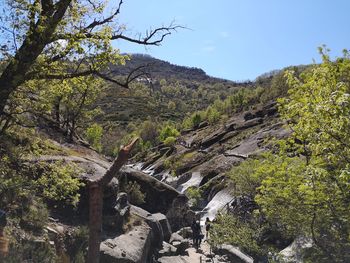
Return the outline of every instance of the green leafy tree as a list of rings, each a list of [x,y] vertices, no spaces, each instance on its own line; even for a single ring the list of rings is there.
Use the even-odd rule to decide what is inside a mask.
[[[101,140],[103,133],[103,128],[99,124],[95,123],[89,127],[86,131],[86,138],[91,145],[100,152],[102,149]]]
[[[136,38],[127,36],[125,26],[118,23],[117,19],[121,9],[122,1],[111,7],[108,1],[96,0],[46,0],[40,1],[18,0],[5,1],[3,8],[6,14],[2,17],[3,26],[1,28],[2,40],[0,52],[5,59],[5,65],[0,77],[0,115],[6,114],[6,106],[11,94],[21,86],[25,86],[27,81],[35,79],[47,79],[47,80],[72,78],[90,75],[103,78],[125,87],[131,80],[136,78],[137,74],[133,77],[129,76],[126,82],[121,82],[106,75],[106,68],[112,64],[121,64],[125,62],[126,56],[120,55],[119,50],[112,46],[113,40],[120,40],[145,45],[159,45],[163,40],[165,36],[170,34],[177,26],[162,27],[151,30],[144,37]]]
[[[288,121],[288,125],[293,132],[292,138],[281,143],[279,156],[268,162],[256,172],[264,178],[260,188],[260,192],[256,199],[270,220],[280,223],[288,231],[295,234],[303,233],[312,237],[316,246],[313,255],[319,254],[318,262],[346,262],[350,260],[350,212],[349,206],[350,194],[350,179],[349,164],[350,152],[349,141],[350,118],[349,114],[350,106],[350,62],[348,52],[344,51],[344,56],[332,62],[324,49],[320,49],[323,60],[322,64],[314,66],[310,69],[305,71],[299,78],[295,77],[291,71],[287,73],[288,81],[290,88],[288,97],[280,100],[281,106],[280,110],[282,118]]]

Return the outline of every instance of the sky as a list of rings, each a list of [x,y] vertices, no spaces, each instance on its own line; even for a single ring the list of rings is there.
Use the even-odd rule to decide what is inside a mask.
[[[165,39],[161,46],[141,46],[119,40],[114,44],[123,53],[144,53],[177,65],[201,68],[211,76],[237,81],[252,80],[264,73],[292,65],[308,64],[321,61],[317,48],[322,45],[327,45],[331,50],[331,56],[335,57],[340,56],[343,49],[350,49],[350,0],[201,0],[124,0],[119,19],[120,24],[125,24],[129,35],[134,36],[138,33],[143,33],[150,29],[169,24],[173,21],[177,24],[188,28],[179,30]]]

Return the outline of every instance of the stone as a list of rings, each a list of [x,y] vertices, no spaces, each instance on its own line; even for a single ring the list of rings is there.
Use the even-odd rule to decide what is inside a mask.
[[[135,182],[139,184],[142,190],[145,195],[145,202],[139,206],[152,213],[161,213],[166,214],[170,207],[169,204],[173,203],[174,199],[178,197],[181,194],[173,188],[147,174],[128,167],[121,170],[120,174],[121,177],[125,176],[129,182],[130,181]]]
[[[131,214],[134,215],[141,217],[147,224],[147,225],[151,228],[152,240],[151,244],[152,248],[160,248],[164,239],[164,236],[162,227],[158,219],[151,214],[141,208],[140,208],[133,206],[131,208]]]
[[[184,237],[183,237],[177,233],[172,233],[169,241],[171,243],[175,241],[179,241],[180,242],[184,240]]]
[[[183,238],[190,239],[192,238],[192,231],[191,227],[186,227],[182,228],[175,233],[177,234],[183,237]]]
[[[185,257],[179,256],[165,256],[167,257],[162,257],[158,259],[158,263],[191,263],[184,258]]]
[[[176,255],[177,249],[177,248],[172,245],[168,243],[163,241],[162,249],[158,252],[159,257],[172,256]]]
[[[137,226],[129,232],[118,236],[114,238],[104,240],[100,246],[100,262],[109,263],[139,263],[148,262],[151,257],[153,251],[151,246],[152,232],[151,228],[147,224],[143,223],[141,225]]]
[[[183,227],[188,226],[191,224],[194,218],[194,213],[189,207],[188,202],[188,198],[184,195],[179,195],[178,197],[174,199],[166,215],[173,231],[176,231]]]
[[[253,258],[245,254],[236,247],[235,247],[231,245],[223,244],[214,251],[216,254],[221,255],[226,255],[229,261],[229,262],[246,263],[252,263],[254,262]]]
[[[299,236],[287,247],[278,253],[286,262],[294,262],[299,263],[303,262],[303,252],[307,249],[312,247],[313,243],[312,238],[305,237],[301,236]]]
[[[117,197],[115,202],[115,206],[112,209],[108,207],[108,204],[104,203],[103,225],[105,229],[115,233],[120,233],[122,232],[122,228],[124,224],[127,220],[130,214],[130,205],[128,201],[128,197],[126,193],[122,192],[117,195]]]
[[[161,226],[163,231],[164,239],[165,241],[169,241],[172,233],[171,227],[168,220],[165,215],[160,213],[155,213],[157,214],[153,214],[153,217],[159,222]]]

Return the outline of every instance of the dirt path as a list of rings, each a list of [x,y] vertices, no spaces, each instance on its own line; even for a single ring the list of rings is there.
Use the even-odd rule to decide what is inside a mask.
[[[212,262],[214,262],[207,257],[208,255],[209,257],[211,250],[210,252],[210,247],[206,240],[203,240],[199,248],[200,249],[197,249],[194,247],[193,246],[187,249],[186,251],[188,252],[188,256],[183,256],[182,258],[188,262],[193,263],[197,263]]]

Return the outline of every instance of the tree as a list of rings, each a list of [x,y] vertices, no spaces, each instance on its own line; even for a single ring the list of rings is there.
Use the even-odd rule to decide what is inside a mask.
[[[119,50],[113,47],[112,40],[122,40],[143,45],[160,45],[164,38],[180,26],[172,25],[165,27],[161,27],[148,31],[144,37],[135,38],[127,36],[125,26],[116,22],[119,13],[123,2],[122,0],[114,8],[109,5],[108,1],[96,0],[7,0],[5,7],[6,16],[1,18],[2,25],[1,30],[3,43],[0,50],[6,66],[0,76],[0,116],[5,115],[7,102],[13,92],[30,80],[37,79],[45,79],[50,80],[74,78],[93,74],[127,88],[129,82],[140,76],[135,70],[124,82],[113,79],[107,75],[108,65],[119,63],[124,64],[127,57],[119,54]],[[107,15],[107,8],[112,11]]]
[[[282,118],[286,120],[293,133],[292,138],[281,143],[279,155],[265,162],[256,172],[258,177],[264,178],[256,200],[263,208],[269,220],[277,222],[290,232],[294,234],[305,234],[311,236],[316,246],[313,256],[313,260],[319,262],[348,262],[350,258],[350,211],[349,206],[350,194],[350,137],[349,133],[350,125],[350,58],[348,52],[344,51],[344,56],[332,62],[324,49],[320,49],[323,60],[322,64],[313,66],[298,77],[294,76],[293,72],[287,73],[288,81],[290,88],[288,97],[280,100],[281,106],[280,110]]]

